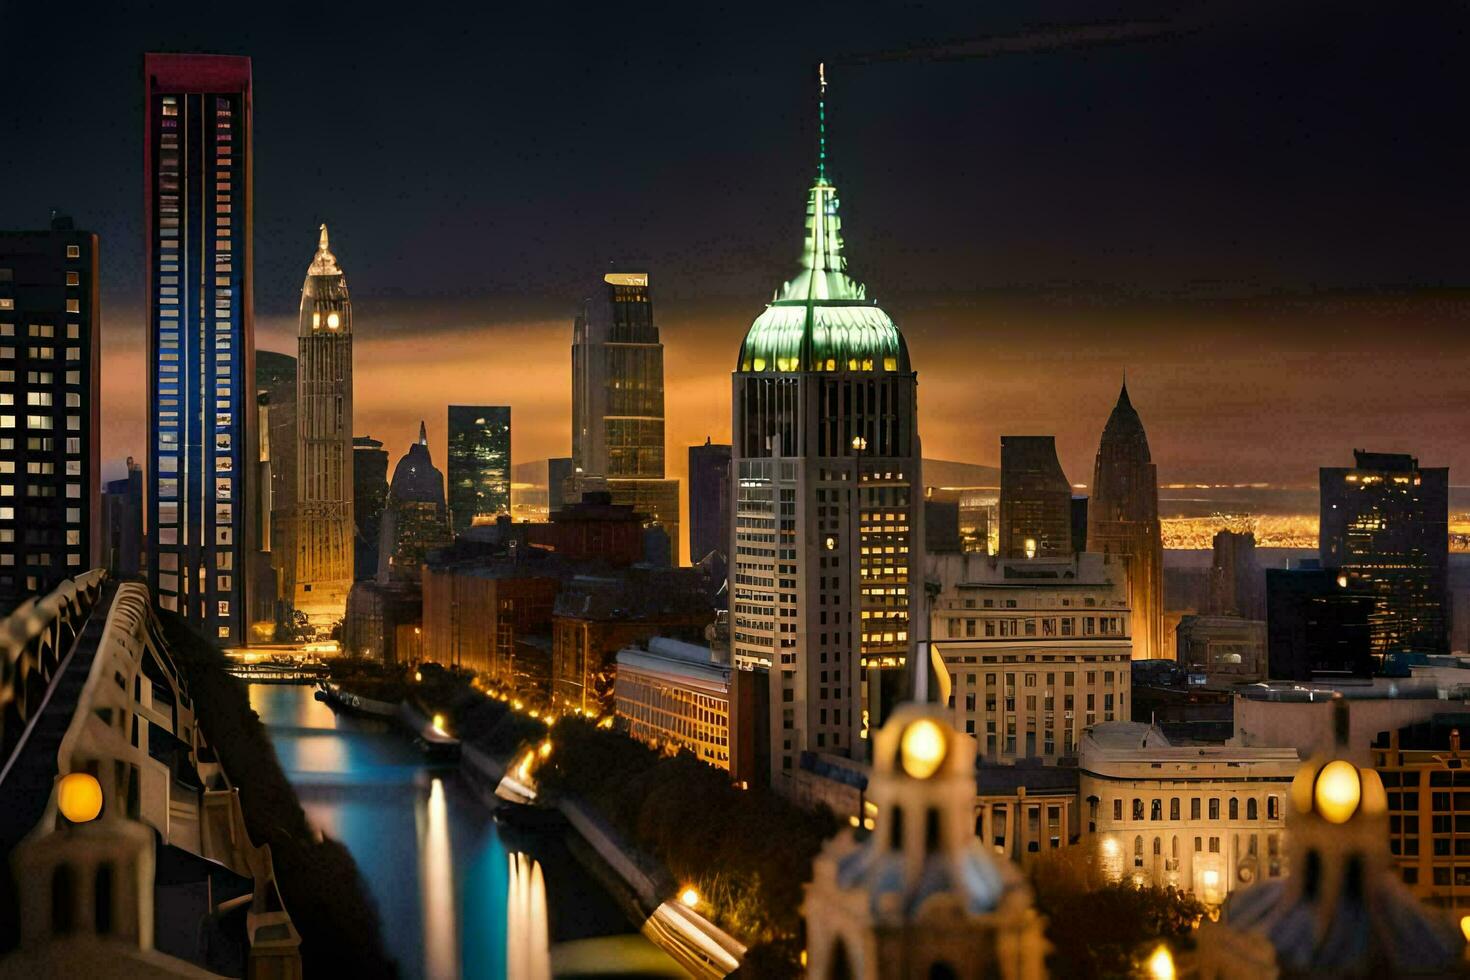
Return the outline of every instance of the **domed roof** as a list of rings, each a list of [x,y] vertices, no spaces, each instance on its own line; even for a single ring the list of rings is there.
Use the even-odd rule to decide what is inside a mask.
[[[432,463],[427,442],[425,425],[422,421],[419,439],[409,447],[409,451],[400,458],[395,467],[390,487],[393,498],[400,501],[415,501],[445,504],[443,475]]]
[[[752,324],[742,344],[737,369],[742,372],[854,371],[910,373],[911,369],[906,343],[896,324],[876,303],[868,299],[863,285],[848,275],[843,249],[837,190],[825,173],[825,102],[819,99],[821,127],[818,174],[808,193],[805,244],[799,273],[784,285],[770,305]]]

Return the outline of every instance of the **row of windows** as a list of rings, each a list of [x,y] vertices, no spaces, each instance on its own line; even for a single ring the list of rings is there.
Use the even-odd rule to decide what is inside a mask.
[[[1136,821],[1144,820],[1147,805],[1149,822],[1164,820],[1164,802],[1162,798],[1155,797],[1150,800],[1132,798],[1131,818]],[[1207,820],[1221,820],[1221,798],[1213,797],[1203,800],[1194,796],[1190,801],[1190,820],[1201,820],[1202,809],[1207,809]],[[1281,820],[1280,797],[1268,794],[1265,798],[1266,820]],[[1260,803],[1255,797],[1245,799],[1245,820],[1260,820]],[[1237,821],[1241,819],[1241,799],[1232,796],[1227,801],[1228,820]],[[1168,819],[1172,821],[1181,820],[1181,798],[1175,797],[1168,800]],[[1124,801],[1121,797],[1112,800],[1113,820],[1124,821]],[[1207,808],[1202,808],[1202,803],[1208,803]]]

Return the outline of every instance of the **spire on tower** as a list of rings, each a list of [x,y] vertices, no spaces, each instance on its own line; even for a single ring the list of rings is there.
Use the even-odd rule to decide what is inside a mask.
[[[424,421],[421,420],[418,442],[419,445],[427,446],[426,426]]]
[[[819,98],[818,105],[819,138],[818,155],[818,181],[825,181],[826,177],[825,167],[826,157],[825,122],[825,94],[827,86],[824,62],[819,62],[818,69]]]
[[[319,229],[319,245],[308,271],[308,276],[335,275],[341,275],[341,270],[337,264],[336,258],[330,250],[327,226],[323,223]]]
[[[324,222],[320,227],[319,250],[324,252],[329,250],[329,241],[327,225]]]

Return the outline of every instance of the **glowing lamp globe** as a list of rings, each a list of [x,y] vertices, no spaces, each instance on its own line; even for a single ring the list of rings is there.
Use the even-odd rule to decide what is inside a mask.
[[[57,788],[58,807],[65,818],[74,823],[84,823],[96,819],[100,813],[103,803],[102,789],[97,779],[88,773],[75,772],[62,777]]]
[[[681,892],[679,896],[680,902],[689,908],[694,909],[699,903],[699,896],[696,890],[692,887],[685,887]]]
[[[947,740],[944,732],[936,722],[928,719],[921,719],[908,726],[903,732],[900,742],[900,754],[902,767],[909,776],[916,779],[927,779],[939,770],[947,753]]]
[[[1318,775],[1314,791],[1314,801],[1317,812],[1330,823],[1341,824],[1350,819],[1358,809],[1362,789],[1359,775],[1355,767],[1346,761],[1339,759],[1328,763]]]
[[[1147,963],[1148,975],[1152,980],[1176,980],[1176,969],[1173,957],[1166,945],[1161,945],[1154,950]]]

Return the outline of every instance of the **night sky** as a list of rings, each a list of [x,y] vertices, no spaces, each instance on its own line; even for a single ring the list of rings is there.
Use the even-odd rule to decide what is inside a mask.
[[[1416,452],[1425,463],[1468,470],[1470,214],[1466,46],[1470,15],[1462,5],[1222,4],[1012,4],[1025,18],[975,4],[601,4],[584,10],[570,4],[65,4],[0,1],[0,227],[42,227],[53,205],[102,235],[105,467],[143,448],[142,52],[152,49],[242,53],[254,58],[257,346],[293,352],[296,303],[320,222],[327,221],[355,300],[357,427],[401,453],[426,417],[441,466],[446,402],[512,404],[518,461],[568,452],[570,316],[610,259],[647,264],[666,350],[671,474],[682,477],[685,445],[729,436],[729,375],[744,329],[794,267],[814,157],[814,63],[829,62],[831,174],[841,191],[851,270],[904,328],[919,375],[926,456],[995,463],[1001,433],[1055,433],[1069,478],[1088,483],[1097,439],[1125,369],[1164,480],[1315,482],[1315,466],[1348,462],[1353,447]]]

